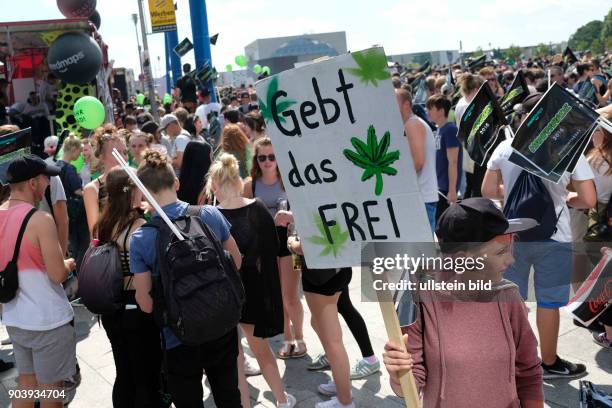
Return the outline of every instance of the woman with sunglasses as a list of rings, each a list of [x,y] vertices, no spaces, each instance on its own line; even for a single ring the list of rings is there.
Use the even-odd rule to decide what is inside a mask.
[[[300,274],[293,269],[293,258],[286,245],[287,241],[287,227],[276,225],[277,233],[280,244],[278,255],[278,266],[280,274],[284,313],[284,339],[283,346],[278,353],[278,357],[282,359],[297,358],[303,357],[307,353],[307,348],[303,340],[303,326],[304,312],[299,295]],[[287,210],[287,197],[276,161],[272,144],[269,138],[265,137],[256,141],[253,148],[255,156],[251,162],[250,179],[246,181],[243,195],[247,198],[259,198],[264,202],[273,218],[279,210]]]
[[[206,189],[209,195],[214,194],[219,203],[219,209],[231,225],[231,233],[235,238],[243,258],[240,273],[245,291],[246,300],[242,312],[240,326],[261,368],[262,373],[277,401],[277,407],[286,408],[293,408],[297,402],[292,395],[287,394],[273,353],[266,339],[276,336],[283,330],[283,318],[281,292],[276,256],[279,244],[277,238],[274,220],[261,200],[242,197],[243,181],[239,174],[239,166],[237,161],[232,155],[224,153],[210,167]],[[241,362],[244,354],[240,346],[239,365],[239,378],[243,407],[249,407],[248,387]]]

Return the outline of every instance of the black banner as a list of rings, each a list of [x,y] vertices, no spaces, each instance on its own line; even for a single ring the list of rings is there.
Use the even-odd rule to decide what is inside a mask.
[[[501,110],[507,115],[513,112],[513,107],[517,104],[521,103],[529,94],[529,90],[525,80],[523,72],[519,70],[516,75],[507,93],[501,98],[500,102]]]
[[[585,134],[588,136],[599,116],[596,112],[576,97],[558,85],[554,83],[527,116],[517,131],[512,146],[518,154],[522,156],[535,167],[549,176],[554,170],[557,174],[562,174],[566,169],[558,167],[569,155],[571,159],[565,162],[568,166],[572,163],[577,150],[583,145]]]
[[[31,132],[31,128],[27,128],[19,131],[0,136],[0,183],[5,184],[7,183],[6,178],[6,173],[9,163],[16,158],[31,153],[31,141],[32,137]]]
[[[178,44],[173,50],[174,53],[180,57],[182,57],[187,54],[187,53],[193,49],[193,45],[189,39],[187,38],[186,38]]]
[[[574,64],[574,63],[578,62],[578,59],[568,45],[564,51],[563,53],[563,57],[566,63],[570,65]]]
[[[469,155],[478,165],[482,166],[485,164],[497,143],[499,127],[507,124],[503,113],[496,98],[486,82],[480,88],[478,92],[466,109],[461,119],[459,126],[458,137],[464,145]]]

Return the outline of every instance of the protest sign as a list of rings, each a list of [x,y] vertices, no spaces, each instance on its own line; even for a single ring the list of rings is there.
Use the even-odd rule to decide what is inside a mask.
[[[571,47],[567,46],[563,53],[563,57],[566,63],[570,65],[575,63],[578,62],[578,59],[570,48]]]
[[[599,263],[583,283],[566,307],[568,311],[572,313],[575,318],[580,321],[583,325],[588,326],[609,307],[612,300],[612,261],[612,251],[606,251]]]
[[[360,243],[366,241],[404,241],[425,242],[431,240],[431,232],[418,186],[408,143],[403,135],[404,129],[387,67],[386,57],[382,48],[372,48],[283,72],[256,83],[257,93],[260,97],[259,106],[268,125],[267,131],[273,143],[277,160],[292,208],[308,266],[313,269],[355,266],[360,264]]]
[[[19,131],[0,136],[0,184],[7,184],[6,173],[9,163],[16,158],[31,153],[31,128],[27,128]]]
[[[572,162],[576,153],[584,143],[584,137],[589,135],[599,116],[596,112],[587,106],[580,100],[558,85],[554,83],[527,116],[517,131],[512,146],[517,154],[529,161],[531,165],[547,175],[552,173],[563,174]],[[560,163],[567,164],[568,167],[561,168]],[[568,155],[573,159],[564,162]]]
[[[466,109],[461,119],[459,126],[458,137],[463,143],[469,155],[478,165],[483,166],[488,159],[490,154],[495,146],[498,139],[498,133],[500,126],[506,124],[505,118],[497,100],[487,83],[483,83],[475,97]]]
[[[413,91],[413,105],[425,105],[427,101],[428,96],[428,92],[426,82],[426,78],[424,74],[420,74],[413,82],[411,86]]]
[[[525,80],[523,72],[519,70],[516,75],[507,93],[501,98],[500,102],[500,106],[505,115],[511,114],[515,105],[522,102],[529,94],[529,90]]]
[[[174,2],[173,0],[150,0],[148,1],[152,32],[155,33],[170,31],[175,31],[177,27]]]
[[[290,202],[308,269],[334,268],[361,265],[361,242],[431,242],[432,234],[418,186],[409,146],[403,134],[404,128],[387,66],[387,60],[382,48],[374,48],[332,58],[283,72],[258,82],[256,86],[260,109],[267,124],[267,132],[272,141],[284,185]],[[393,300],[378,298],[390,340],[401,342],[401,334]],[[413,375],[403,372],[400,378],[408,406],[420,406]]]
[[[173,52],[180,57],[182,57],[188,53],[189,51],[193,49],[193,45],[189,39],[185,38],[184,40],[179,43],[175,48],[174,46]]]

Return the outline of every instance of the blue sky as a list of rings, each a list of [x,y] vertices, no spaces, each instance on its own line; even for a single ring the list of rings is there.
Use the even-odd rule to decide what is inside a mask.
[[[244,46],[258,38],[330,31],[346,31],[349,50],[365,49],[374,44],[382,44],[388,54],[459,48],[459,40],[463,41],[463,49],[469,51],[477,48],[506,47],[512,43],[523,45],[563,41],[580,26],[594,19],[602,19],[612,6],[612,0],[454,0],[419,1],[405,0],[207,0],[210,34],[221,32],[219,42],[213,49],[213,64],[223,69],[236,55],[244,53]],[[138,67],[137,47],[131,14],[137,12],[137,0],[98,0],[97,8],[102,18],[101,33],[109,48],[110,58],[115,60],[115,67]],[[56,5],[56,0],[11,0],[11,7],[4,7],[0,18],[4,21],[18,21],[63,18]],[[164,63],[164,50],[163,33],[148,36],[154,71],[157,77]],[[179,41],[191,34],[188,0],[178,0]],[[183,58],[184,63],[194,59],[192,51]],[[157,56],[161,57],[161,65],[157,65]]]

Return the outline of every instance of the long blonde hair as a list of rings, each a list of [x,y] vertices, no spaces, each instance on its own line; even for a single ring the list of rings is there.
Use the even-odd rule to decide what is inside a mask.
[[[218,195],[228,198],[235,196],[239,196],[242,194],[243,184],[240,174],[238,162],[232,154],[226,153],[222,153],[211,166],[208,172],[206,188],[206,192],[209,197],[213,195],[212,186],[213,181],[216,184]]]
[[[608,176],[612,175],[612,133],[611,133],[602,127],[599,127],[598,131],[601,131],[603,135],[603,139],[601,145],[592,149],[587,155],[587,159],[592,168],[598,171],[604,163],[607,163],[609,167],[604,176]]]

